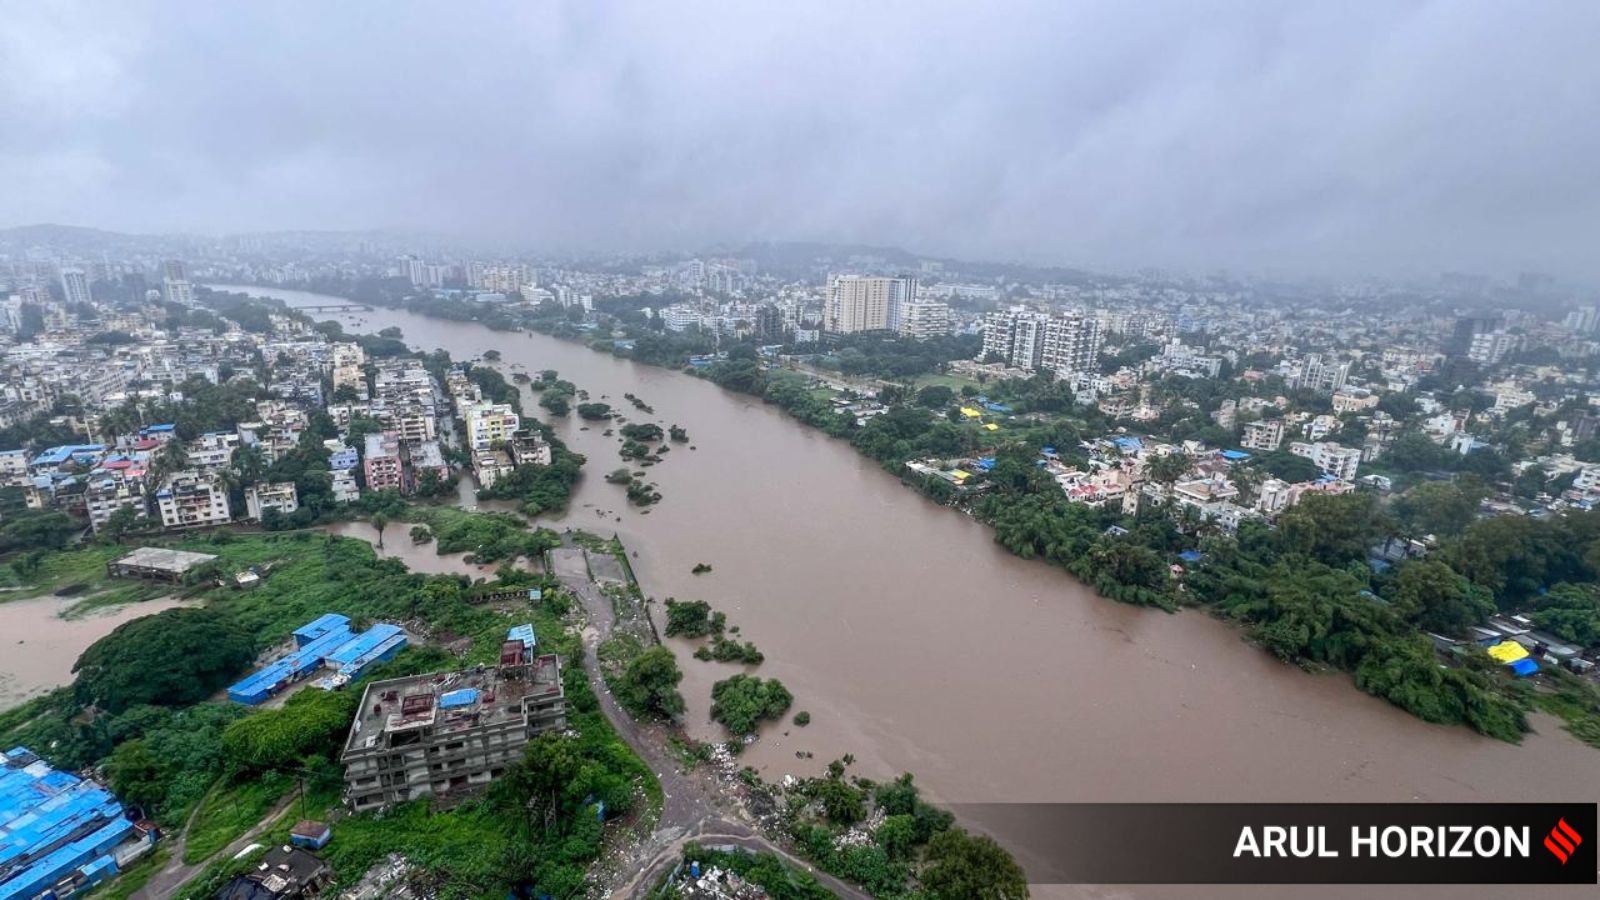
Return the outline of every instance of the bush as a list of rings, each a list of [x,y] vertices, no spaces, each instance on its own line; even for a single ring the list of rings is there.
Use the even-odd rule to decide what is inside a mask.
[[[794,717],[793,721],[796,726],[803,727],[809,725],[811,718],[809,712],[804,710],[797,713]]]
[[[792,694],[776,679],[765,680],[753,676],[741,674],[714,684],[712,692],[711,718],[722,724],[734,734],[739,735],[753,732],[761,721],[778,719],[787,711],[793,700]]]
[[[667,620],[665,632],[667,636],[681,636],[691,638],[703,637],[713,633],[721,634],[724,629],[726,620],[723,613],[713,611],[709,603],[702,601],[677,601],[669,597],[666,602]]]

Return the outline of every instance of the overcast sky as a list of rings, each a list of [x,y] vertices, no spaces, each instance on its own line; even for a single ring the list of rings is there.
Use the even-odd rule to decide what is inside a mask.
[[[535,249],[693,249],[711,242],[796,239],[894,244],[925,253],[1091,265],[1325,273],[1431,274],[1447,267],[1500,274],[1530,269],[1586,278],[1600,277],[1600,2],[1283,2],[1039,2],[566,2],[64,3],[0,0],[0,224],[65,223],[134,231],[411,228],[512,239]]]

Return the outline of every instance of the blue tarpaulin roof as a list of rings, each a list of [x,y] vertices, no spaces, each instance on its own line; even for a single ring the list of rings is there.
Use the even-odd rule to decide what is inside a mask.
[[[1536,673],[1539,669],[1537,662],[1532,657],[1524,657],[1507,665],[1516,675],[1525,677]]]
[[[1250,458],[1250,453],[1240,450],[1223,450],[1220,455],[1225,459],[1237,461]]]
[[[74,871],[89,868],[104,869],[103,856],[132,835],[133,828],[114,795],[96,783],[54,770],[20,746],[5,754],[11,764],[22,763],[19,767],[0,766],[0,872],[6,876],[0,883],[0,900],[36,897]]]
[[[1194,550],[1190,550],[1179,553],[1179,558],[1186,562],[1195,562],[1200,560],[1204,557],[1201,552]]]
[[[473,688],[465,688],[441,694],[439,701],[439,707],[446,709],[471,705],[477,701],[478,691]]]
[[[532,624],[522,624],[508,629],[507,640],[521,641],[527,649],[532,649],[536,643],[536,637]]]
[[[354,662],[381,644],[404,633],[399,626],[380,622],[327,655],[329,662],[341,665]]]
[[[347,616],[335,613],[327,613],[294,631],[294,636],[299,643],[303,644],[323,635],[337,630],[343,626],[347,631],[350,620]]]

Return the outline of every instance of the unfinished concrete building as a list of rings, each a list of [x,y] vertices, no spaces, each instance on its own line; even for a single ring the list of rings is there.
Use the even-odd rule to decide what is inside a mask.
[[[421,798],[450,802],[492,783],[520,758],[525,744],[539,733],[566,728],[565,704],[558,659],[554,654],[533,657],[531,628],[525,640],[510,636],[503,644],[499,665],[454,673],[436,673],[376,682],[367,686],[343,753],[347,803],[358,812]]]

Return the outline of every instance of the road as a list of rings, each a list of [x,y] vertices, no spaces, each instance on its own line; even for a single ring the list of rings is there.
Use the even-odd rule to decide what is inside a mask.
[[[685,773],[667,748],[664,729],[641,726],[619,707],[601,679],[596,647],[615,626],[612,602],[589,577],[567,571],[558,573],[563,585],[580,599],[591,627],[584,633],[584,667],[605,717],[636,753],[656,772],[665,797],[661,816],[651,837],[632,849],[618,870],[635,872],[630,879],[613,887],[615,896],[641,898],[674,867],[687,843],[734,845],[750,851],[765,851],[777,854],[796,867],[811,872],[826,887],[845,900],[871,900],[870,895],[819,870],[768,840],[740,819],[742,815],[716,781],[716,776],[704,767]]]
[[[170,846],[167,864],[141,888],[130,895],[129,900],[164,900],[174,894],[213,861],[228,859],[242,850],[280,818],[294,802],[297,795],[291,794],[285,798],[264,818],[240,837],[206,860],[192,864],[183,861],[188,835],[198,811],[192,814],[183,832]]]

